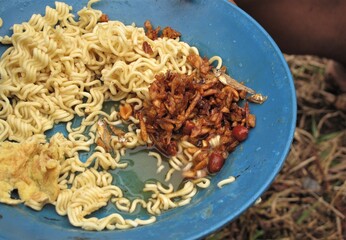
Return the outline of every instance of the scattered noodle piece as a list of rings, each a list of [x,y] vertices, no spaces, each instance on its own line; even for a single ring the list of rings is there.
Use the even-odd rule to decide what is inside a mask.
[[[175,168],[170,168],[167,173],[165,179],[166,183],[167,182],[171,179],[172,175],[176,170]]]
[[[221,188],[225,185],[229,184],[235,181],[237,179],[233,176],[229,176],[231,177],[222,180],[217,183],[217,185],[220,189]]]
[[[160,165],[157,169],[157,173],[163,172],[161,171],[164,169],[164,165]]]
[[[210,186],[210,180],[207,178],[201,178],[193,180],[193,183],[197,185],[198,187],[202,188],[206,188]]]
[[[157,160],[157,167],[160,167],[162,164],[162,159],[161,155],[155,152],[150,151],[148,154],[148,156],[152,156],[156,158]]]

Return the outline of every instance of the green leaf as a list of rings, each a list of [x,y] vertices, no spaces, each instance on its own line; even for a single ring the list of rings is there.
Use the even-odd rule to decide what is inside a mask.
[[[303,212],[297,220],[296,222],[299,226],[300,223],[301,225],[302,223],[305,219],[309,217],[311,210],[312,209],[307,209],[303,211]]]
[[[335,132],[327,134],[322,135],[318,137],[317,142],[318,143],[325,142],[323,141],[328,141],[334,138],[335,138],[341,134],[341,131],[337,131],[339,132]]]
[[[311,130],[312,136],[316,139],[318,135],[317,125],[316,120],[314,116],[312,116]]]
[[[328,148],[324,150],[320,153],[320,157],[323,161],[324,160],[328,157],[331,152],[332,149],[330,148]]]
[[[264,235],[264,230],[259,230],[257,229],[255,234],[254,235],[254,236],[250,239],[255,240]]]

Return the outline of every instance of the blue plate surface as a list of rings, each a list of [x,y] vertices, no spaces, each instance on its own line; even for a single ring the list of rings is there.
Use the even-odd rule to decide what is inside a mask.
[[[170,26],[182,33],[182,40],[199,48],[201,55],[209,57],[216,55],[221,56],[231,75],[256,91],[268,96],[268,100],[262,105],[251,104],[250,109],[257,117],[256,127],[251,131],[248,139],[231,155],[220,173],[212,178],[210,188],[198,192],[191,204],[164,213],[157,218],[157,223],[128,230],[95,232],[90,232],[75,228],[69,224],[68,219],[56,214],[53,206],[46,206],[40,213],[23,206],[14,206],[0,205],[0,239],[163,239],[196,239],[211,233],[236,218],[256,201],[272,182],[280,170],[288,153],[293,136],[296,119],[296,99],[293,81],[286,63],[279,49],[269,35],[251,18],[245,13],[225,0],[214,1],[210,0],[172,0],[168,1],[146,0],[104,0],[92,6],[108,14],[111,20],[119,20],[127,24],[136,23],[137,26],[143,26],[144,21],[148,19],[156,26]],[[34,12],[44,14],[46,5],[54,7],[54,0],[43,1],[17,0],[9,1],[1,0],[0,15],[4,22],[0,35],[10,34],[9,28],[15,23],[27,21]],[[219,189],[216,184],[221,180],[232,175],[238,177],[235,182]],[[87,4],[87,0],[70,0],[65,2],[73,6],[74,13]],[[123,175],[125,185],[126,176],[134,176],[129,173]],[[142,172],[136,172],[137,176],[141,176]],[[1,53],[6,48],[0,47]],[[60,131],[58,126],[54,131]]]

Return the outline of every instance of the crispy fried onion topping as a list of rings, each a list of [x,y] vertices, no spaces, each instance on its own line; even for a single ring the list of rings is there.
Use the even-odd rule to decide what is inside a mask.
[[[246,139],[248,129],[255,126],[255,116],[249,113],[249,107],[246,102],[244,107],[238,106],[238,101],[246,98],[246,92],[237,90],[228,85],[225,85],[217,79],[213,73],[207,59],[203,59],[197,55],[190,55],[189,61],[198,71],[190,75],[169,72],[157,75],[155,80],[151,85],[149,89],[150,100],[145,102],[140,113],[141,130],[150,137],[155,147],[162,153],[169,156],[173,156],[177,154],[179,141],[187,141],[193,144],[195,148],[189,150],[193,153],[200,152],[193,160],[193,165],[191,169],[184,174],[188,177],[196,177],[196,171],[203,169],[211,173],[216,172],[220,170],[229,153],[233,151],[240,142]]]

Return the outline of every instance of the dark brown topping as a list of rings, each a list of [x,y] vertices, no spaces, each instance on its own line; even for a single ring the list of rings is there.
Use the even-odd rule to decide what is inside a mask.
[[[178,142],[185,140],[197,146],[190,151],[196,152],[200,149],[200,153],[193,159],[193,165],[186,176],[196,176],[196,172],[200,170],[207,170],[211,173],[217,172],[222,168],[223,164],[229,153],[235,149],[239,142],[245,140],[248,133],[248,128],[255,127],[255,116],[249,113],[249,107],[247,103],[243,108],[237,104],[240,99],[244,98],[243,92],[235,89],[228,85],[221,83],[213,73],[209,64],[208,59],[204,59],[197,55],[191,54],[187,59],[197,71],[190,75],[169,72],[157,75],[155,80],[151,85],[149,89],[150,100],[144,102],[140,120],[141,130],[146,132],[156,148],[164,154],[173,156],[177,154],[178,148]]]
[[[160,29],[162,28],[158,27],[155,30],[153,27],[150,21],[148,19],[146,22],[145,20],[144,27],[146,32],[146,36],[152,40],[155,40],[160,37],[166,37],[172,39],[173,39],[177,38],[181,36],[181,33],[175,30],[170,27],[165,27],[162,31],[161,33]]]
[[[99,22],[108,22],[109,20],[109,18],[107,14],[102,14],[99,19]]]
[[[143,46],[143,51],[148,54],[153,54],[153,51],[150,44],[148,42],[144,41],[143,44],[142,48]]]

